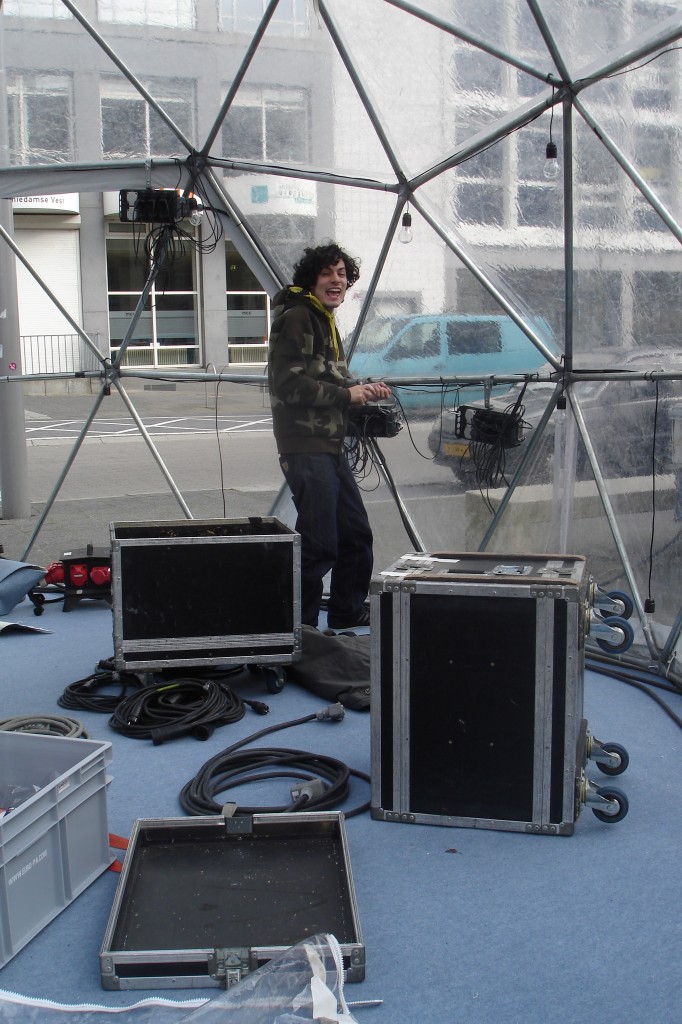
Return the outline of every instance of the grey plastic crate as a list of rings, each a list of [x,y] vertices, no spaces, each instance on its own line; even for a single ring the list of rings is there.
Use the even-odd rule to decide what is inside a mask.
[[[105,767],[111,762],[111,743],[19,732],[0,732],[0,785],[6,800],[8,790],[17,787],[37,787],[37,791],[0,819],[0,968],[4,965],[108,867],[112,860],[109,844],[106,792],[108,780]]]

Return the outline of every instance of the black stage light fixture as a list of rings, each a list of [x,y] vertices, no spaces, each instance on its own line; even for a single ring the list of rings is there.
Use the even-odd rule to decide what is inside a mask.
[[[123,222],[173,225],[192,214],[198,207],[197,199],[191,194],[186,195],[179,189],[148,188],[140,190],[121,190],[119,194],[119,218]]]

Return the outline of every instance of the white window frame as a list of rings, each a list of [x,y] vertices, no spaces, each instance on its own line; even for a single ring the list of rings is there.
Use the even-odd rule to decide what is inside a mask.
[[[72,18],[72,14],[60,0],[6,0],[1,4],[2,12],[7,16],[11,16],[31,18],[60,19],[67,19]]]
[[[171,28],[182,30],[196,30],[197,24],[196,0],[97,0],[98,20],[102,22],[121,24],[137,24]]]
[[[260,141],[260,152],[257,156],[252,154],[250,158],[264,161],[268,159],[268,117],[275,116],[278,110],[288,109],[299,113],[307,127],[309,112],[309,94],[302,88],[293,89],[264,86],[254,86],[241,89],[230,108],[249,107],[259,111],[261,128]],[[309,140],[307,131],[303,132],[304,151],[296,159],[305,164],[309,158]],[[237,157],[243,155],[238,153],[225,154]]]
[[[8,70],[7,87],[8,101],[16,100],[16,108],[18,116],[18,124],[14,125],[19,141],[17,157],[20,164],[30,163],[32,157],[41,158],[32,162],[61,162],[72,157],[74,149],[73,126],[73,80],[70,73],[43,72],[26,70],[18,71]],[[66,124],[69,142],[67,152],[61,149],[53,155],[49,149],[38,149],[31,146],[30,129],[26,106],[27,97],[41,95],[56,95],[66,97],[69,112],[66,119]]]
[[[180,123],[179,128],[191,138],[194,134],[194,126],[196,119],[196,86],[194,80],[183,80],[175,77],[142,81],[145,87],[161,107],[166,110],[173,120],[173,111],[170,105],[181,101],[186,108],[189,101],[191,115],[191,124],[187,131]],[[144,137],[135,151],[146,156],[169,156],[177,154],[152,152],[151,143],[151,126],[150,119],[153,109],[131,83],[124,79],[105,76],[100,79],[100,113],[104,99],[125,102],[141,102],[144,106]],[[113,153],[105,151],[104,120],[101,116],[101,139],[103,158],[107,160],[124,159],[131,155],[127,153]],[[184,147],[178,139],[176,151],[184,153]],[[188,102],[186,95],[188,90],[192,93]]]
[[[202,365],[203,355],[200,308],[201,290],[201,263],[194,249],[191,254],[194,265],[194,281],[195,285],[193,289],[170,289],[157,288],[156,282],[152,282],[149,294],[149,307],[152,336],[151,345],[137,345],[134,339],[128,344],[122,366],[168,367],[175,366],[190,366],[195,368]],[[191,296],[193,300],[193,311],[196,328],[196,339],[194,345],[183,343],[176,345],[163,344],[158,337],[158,317],[157,298],[167,300],[174,296]],[[109,226],[107,241],[123,237],[133,240],[134,235],[127,225],[114,224]],[[107,281],[107,308],[111,296],[127,296],[138,302],[143,290],[120,290],[110,289]],[[183,362],[171,357],[181,351],[195,350],[197,357],[196,362]],[[120,347],[120,342],[110,339],[110,352],[113,357],[117,357]],[[107,315],[111,318],[111,310]]]
[[[224,32],[253,34],[258,27],[266,10],[269,0],[260,0],[260,4],[255,0],[219,0],[219,28]],[[309,37],[310,31],[309,0],[282,0],[268,25],[268,31],[273,35],[300,38]],[[260,6],[260,10],[254,10],[255,6]]]

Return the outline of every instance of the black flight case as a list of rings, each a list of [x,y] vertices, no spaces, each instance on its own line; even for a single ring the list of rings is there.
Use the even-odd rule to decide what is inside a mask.
[[[240,519],[191,520],[156,522],[118,522],[110,524],[114,657],[115,668],[132,672],[174,668],[244,664],[262,666],[273,675],[273,691],[281,688],[282,666],[301,657],[300,590],[300,535],[272,517],[252,517]]]
[[[584,648],[594,586],[583,557],[568,555],[508,555],[481,553],[412,554],[403,557],[371,581],[371,670],[372,816],[379,820],[562,835],[571,835],[582,803],[592,803],[595,815],[615,821],[627,811],[626,797],[595,788],[583,775],[592,742],[583,714]],[[609,763],[621,765],[618,754]]]
[[[329,812],[268,813],[229,817],[140,819],[134,824],[100,953],[101,986],[109,990],[228,987],[294,944],[315,934],[332,933],[341,946],[347,982],[361,982],[365,975],[365,950],[361,934],[343,813]]]

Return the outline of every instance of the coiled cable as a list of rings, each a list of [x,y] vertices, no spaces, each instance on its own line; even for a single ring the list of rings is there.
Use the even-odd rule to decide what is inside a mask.
[[[369,775],[357,770],[330,756],[283,748],[257,748],[251,751],[242,751],[243,747],[268,734],[311,721],[340,721],[344,716],[343,705],[337,704],[298,719],[270,726],[228,747],[207,761],[181,791],[179,797],[180,805],[188,815],[223,815],[228,801],[216,802],[215,797],[226,793],[232,788],[252,782],[287,777],[303,780],[303,784],[292,788],[292,802],[285,806],[251,807],[234,804],[230,811],[234,816],[260,813],[280,813],[330,809],[337,806],[348,797],[351,776],[370,783]],[[365,812],[370,806],[369,801],[343,813],[346,818]]]
[[[267,705],[241,698],[220,679],[187,677],[166,680],[146,686],[122,700],[115,708],[109,722],[113,729],[127,736],[140,739],[151,739],[155,745],[186,735],[205,740],[211,735],[217,726],[239,721],[244,715],[247,704],[260,714],[268,713]]]
[[[0,731],[32,733],[36,734],[74,738],[90,738],[81,722],[75,719],[51,715],[36,714],[29,716],[22,716],[0,719]]]
[[[66,709],[76,709],[111,714],[122,700],[132,692],[139,690],[143,684],[139,677],[132,673],[105,670],[96,672],[89,676],[69,684],[57,700],[58,705]]]

